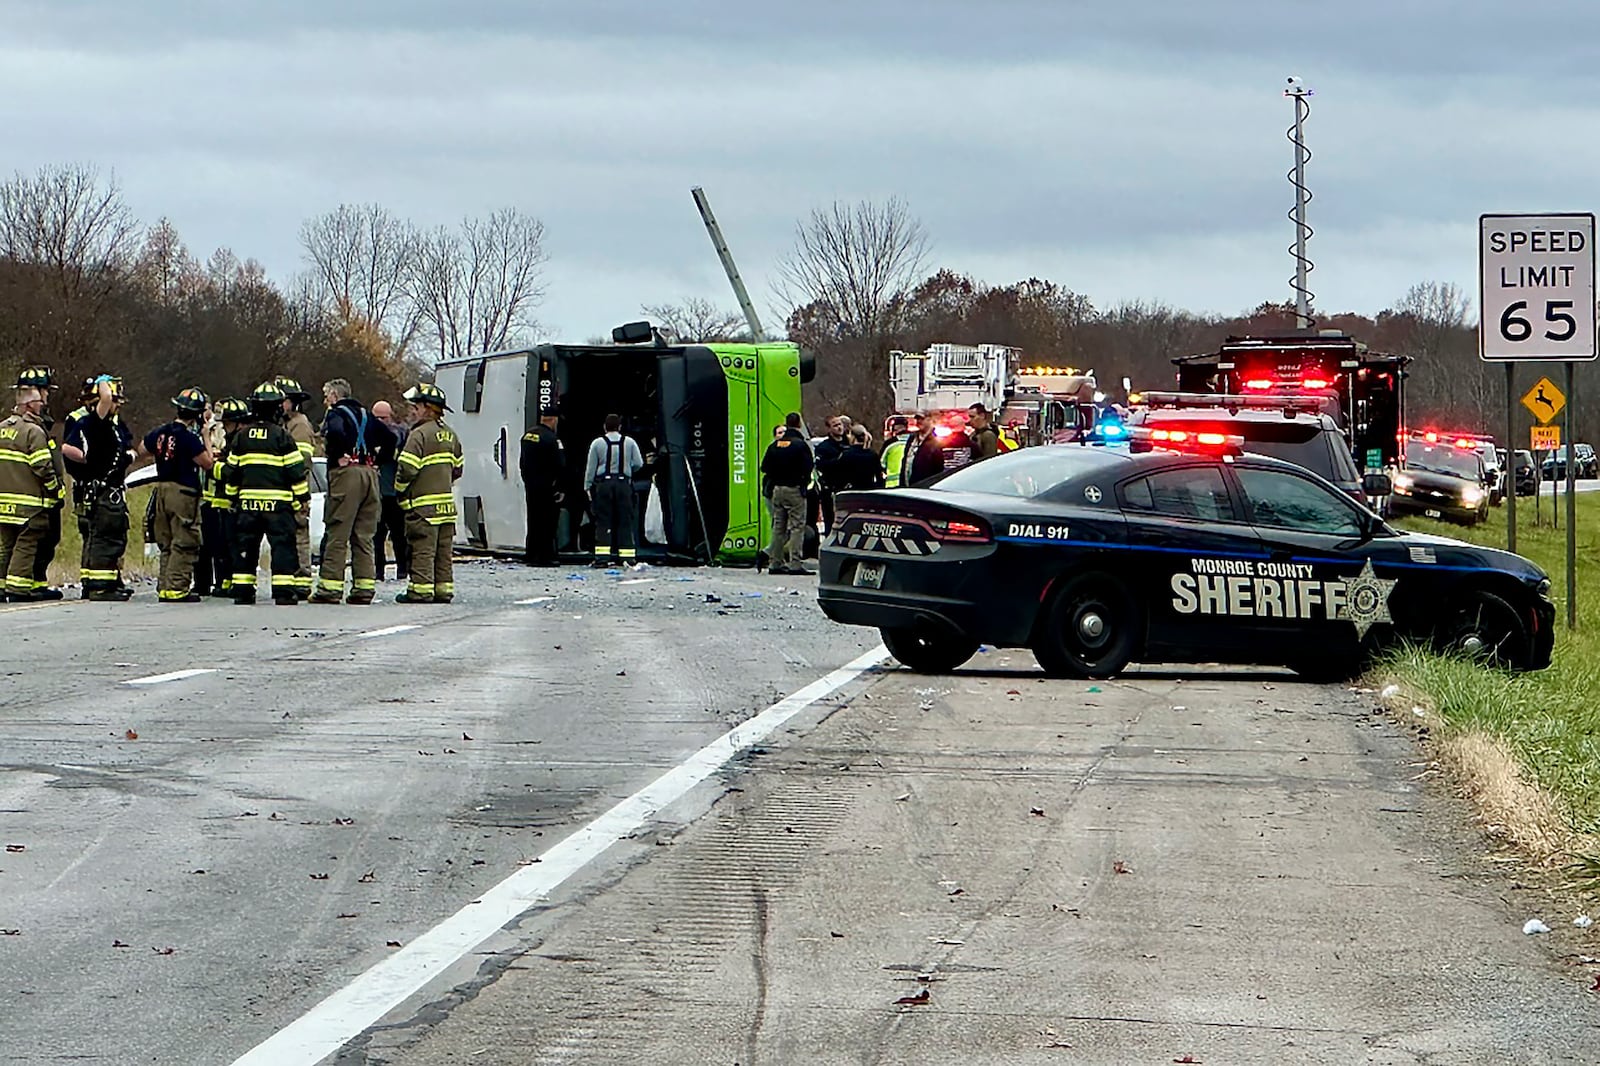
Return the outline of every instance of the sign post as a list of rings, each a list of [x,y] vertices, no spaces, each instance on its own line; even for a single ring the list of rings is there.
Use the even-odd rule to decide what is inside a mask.
[[[1566,363],[1567,395],[1573,391],[1573,363],[1594,360],[1600,352],[1596,345],[1595,220],[1594,213],[1554,213],[1541,215],[1484,214],[1480,216],[1480,359],[1507,363],[1508,448],[1513,439],[1511,421],[1515,363],[1545,361]],[[1572,451],[1572,411],[1568,407],[1566,582],[1568,629],[1576,628],[1574,461]],[[1546,376],[1522,400],[1544,426],[1566,405],[1566,398]],[[1515,548],[1515,502],[1508,509],[1508,546]]]

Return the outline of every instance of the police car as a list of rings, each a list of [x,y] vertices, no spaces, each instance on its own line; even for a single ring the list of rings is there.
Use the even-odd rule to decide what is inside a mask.
[[[1131,662],[1222,662],[1285,665],[1313,680],[1353,677],[1382,645],[1406,638],[1518,670],[1542,669],[1550,663],[1554,617],[1547,574],[1522,557],[1441,537],[1398,532],[1326,480],[1289,462],[1242,452],[1238,438],[1202,433],[1194,451],[1156,450],[1138,453],[1066,445],[1024,449],[963,468],[924,488],[848,493],[837,496],[838,522],[820,552],[819,605],[833,621],[878,628],[894,658],[917,672],[945,673],[963,664],[983,645],[1029,648],[1051,676],[1100,679],[1115,676]],[[1387,494],[1387,477],[1368,475],[1368,494]]]

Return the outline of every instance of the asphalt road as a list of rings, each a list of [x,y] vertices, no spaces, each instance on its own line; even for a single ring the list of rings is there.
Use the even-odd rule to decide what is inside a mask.
[[[312,1066],[271,1041],[350,1030],[339,1064],[772,1063],[1596,1063],[1600,1040],[1584,957],[1600,953],[1563,915],[1511,894],[1450,797],[1423,789],[1412,739],[1350,690],[1303,685],[1281,671],[1145,670],[1098,685],[1043,680],[1027,654],[987,651],[949,680],[868,668],[869,634],[826,624],[810,590],[751,573],[666,570],[620,575],[465,564],[451,607],[296,608],[77,604],[0,609],[7,647],[0,674],[0,1061]],[[384,981],[434,955],[449,963],[416,995]],[[1557,928],[1560,947],[1520,932],[1528,916]],[[487,911],[490,939],[445,935]]]
[[[830,627],[805,595],[754,573],[664,570],[621,577],[478,562],[459,567],[457,602],[443,607],[237,607],[220,600],[192,606],[157,605],[148,593],[129,603],[0,607],[0,738],[0,1062],[228,1063],[451,913],[568,834],[755,711],[861,653],[869,635]],[[131,684],[197,669],[211,672]]]

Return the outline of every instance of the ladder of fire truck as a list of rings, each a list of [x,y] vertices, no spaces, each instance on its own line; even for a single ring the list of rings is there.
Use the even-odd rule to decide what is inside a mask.
[[[758,343],[765,339],[761,324],[720,228],[713,214],[708,200],[701,187],[692,187],[693,197],[715,249],[720,259],[751,332],[751,340]]]

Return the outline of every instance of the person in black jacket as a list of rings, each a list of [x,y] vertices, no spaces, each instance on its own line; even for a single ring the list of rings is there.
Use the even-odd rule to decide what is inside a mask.
[[[806,574],[813,573],[802,565],[806,514],[806,490],[814,473],[814,462],[809,444],[801,428],[801,418],[797,412],[786,415],[784,435],[770,444],[762,460],[761,471],[765,483],[771,487],[773,531],[768,553],[769,572],[773,574]]]
[[[835,466],[849,445],[847,434],[848,426],[845,418],[837,414],[829,419],[827,425],[828,435],[816,444],[815,458],[821,519],[825,532],[831,532],[834,524],[834,508],[833,495],[838,489],[835,479]]]
[[[374,601],[378,576],[373,543],[381,510],[381,496],[377,466],[395,453],[397,438],[385,423],[373,417],[353,395],[348,380],[334,379],[323,386],[327,410],[322,427],[329,485],[325,505],[325,526],[317,591],[310,596],[310,603],[367,605]],[[349,595],[345,596],[345,570],[348,557],[351,571]]]
[[[936,433],[936,417],[930,413],[924,413],[919,416],[917,431],[906,445],[906,451],[911,455],[906,483],[915,486],[944,472],[945,466],[944,447]]]
[[[864,425],[855,425],[850,432],[850,442],[832,467],[832,481],[835,492],[860,491],[883,488],[885,484],[885,478],[879,457],[871,448],[871,435]]]
[[[565,497],[562,490],[565,470],[564,450],[557,433],[558,415],[546,412],[522,438],[519,460],[519,469],[524,486],[527,517],[527,535],[524,554],[524,564],[537,567],[552,567],[558,564],[556,540],[559,512]]]

